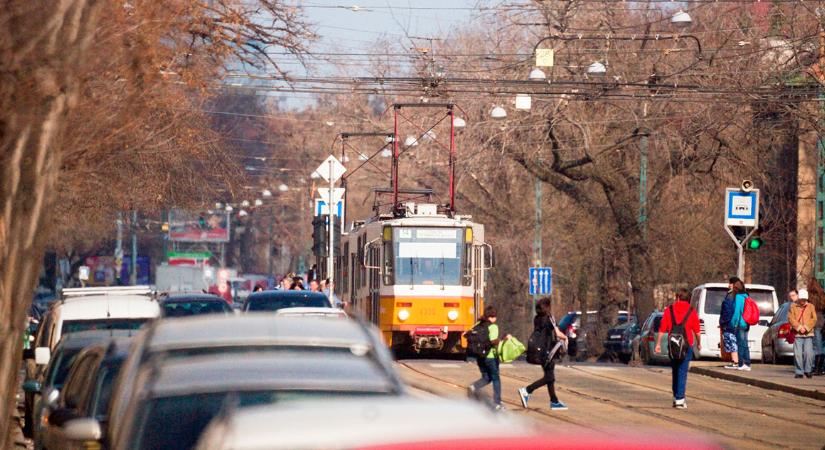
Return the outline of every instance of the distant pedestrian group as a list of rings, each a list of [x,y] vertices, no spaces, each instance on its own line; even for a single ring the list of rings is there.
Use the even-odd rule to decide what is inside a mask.
[[[744,283],[738,277],[734,277],[729,280],[729,291],[722,303],[719,322],[719,327],[722,332],[722,344],[725,352],[730,353],[732,364],[725,366],[725,369],[747,371],[751,371],[751,363],[748,336],[750,326],[743,317],[748,296]]]

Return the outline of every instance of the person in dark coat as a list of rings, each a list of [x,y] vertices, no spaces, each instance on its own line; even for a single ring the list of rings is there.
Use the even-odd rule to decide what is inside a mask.
[[[551,401],[550,406],[551,410],[568,410],[567,406],[558,399],[555,389],[555,375],[554,373],[556,354],[550,355],[554,348],[548,345],[546,351],[542,357],[542,361],[543,377],[526,387],[519,388],[518,393],[523,406],[527,408],[530,395],[536,390],[546,385]],[[552,302],[548,296],[540,300],[537,305],[537,312],[534,318],[534,333],[538,331],[543,331],[544,335],[548,337],[548,343],[556,341],[566,341],[567,337],[564,333],[560,331],[553,318],[551,310]]]

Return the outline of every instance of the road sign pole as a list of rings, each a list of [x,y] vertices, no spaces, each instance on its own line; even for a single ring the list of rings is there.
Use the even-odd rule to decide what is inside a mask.
[[[328,246],[327,277],[330,281],[330,286],[333,282],[334,277],[333,273],[334,269],[334,223],[335,205],[333,197],[334,193],[334,186],[335,178],[330,175],[329,180],[328,222],[328,235],[329,237]],[[329,173],[333,174],[333,160],[329,160]]]

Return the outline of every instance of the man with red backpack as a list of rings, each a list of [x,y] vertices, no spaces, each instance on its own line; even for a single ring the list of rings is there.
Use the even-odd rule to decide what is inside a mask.
[[[693,346],[695,342],[700,350],[702,345],[699,340],[700,326],[698,315],[689,302],[689,292],[685,289],[680,289],[676,296],[676,301],[664,311],[659,330],[660,336],[667,336],[668,353],[671,360],[672,376],[673,408],[687,409],[685,397],[686,386],[689,364],[693,356]],[[655,353],[661,352],[661,341],[656,342]]]

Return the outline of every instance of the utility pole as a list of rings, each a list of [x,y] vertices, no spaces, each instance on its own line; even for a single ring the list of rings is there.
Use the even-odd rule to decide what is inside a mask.
[[[137,210],[132,210],[131,233],[131,264],[130,285],[137,285],[137,253],[138,249],[137,242]]]
[[[542,204],[543,190],[542,181],[536,176],[535,185],[535,215],[533,251],[534,255],[534,267],[538,268],[542,266],[541,257],[542,259]],[[531,306],[531,315],[530,319],[536,315],[536,305],[538,297],[538,289],[536,289],[533,295]]]
[[[825,136],[820,132],[817,137],[816,184],[816,221],[814,269],[813,270],[814,276],[821,285],[825,285],[825,234],[825,220],[823,208],[825,204]],[[819,93],[818,97],[820,112],[820,131],[825,123],[822,118],[825,113],[825,77],[825,30],[820,23],[818,65],[817,76],[819,85]],[[824,20],[825,18],[820,16],[820,20]]]
[[[329,197],[328,206],[329,210],[328,219],[328,247],[327,274],[330,286],[332,285],[334,277],[334,218],[336,211],[334,200],[334,188],[335,178],[331,175],[329,178]],[[333,174],[334,170],[333,166],[335,161],[333,158],[328,161],[329,167],[329,174]]]
[[[640,140],[640,161],[639,184],[639,213],[638,222],[643,240],[646,240],[647,222],[647,183],[648,179],[647,175],[648,167],[648,136],[646,130]]]

